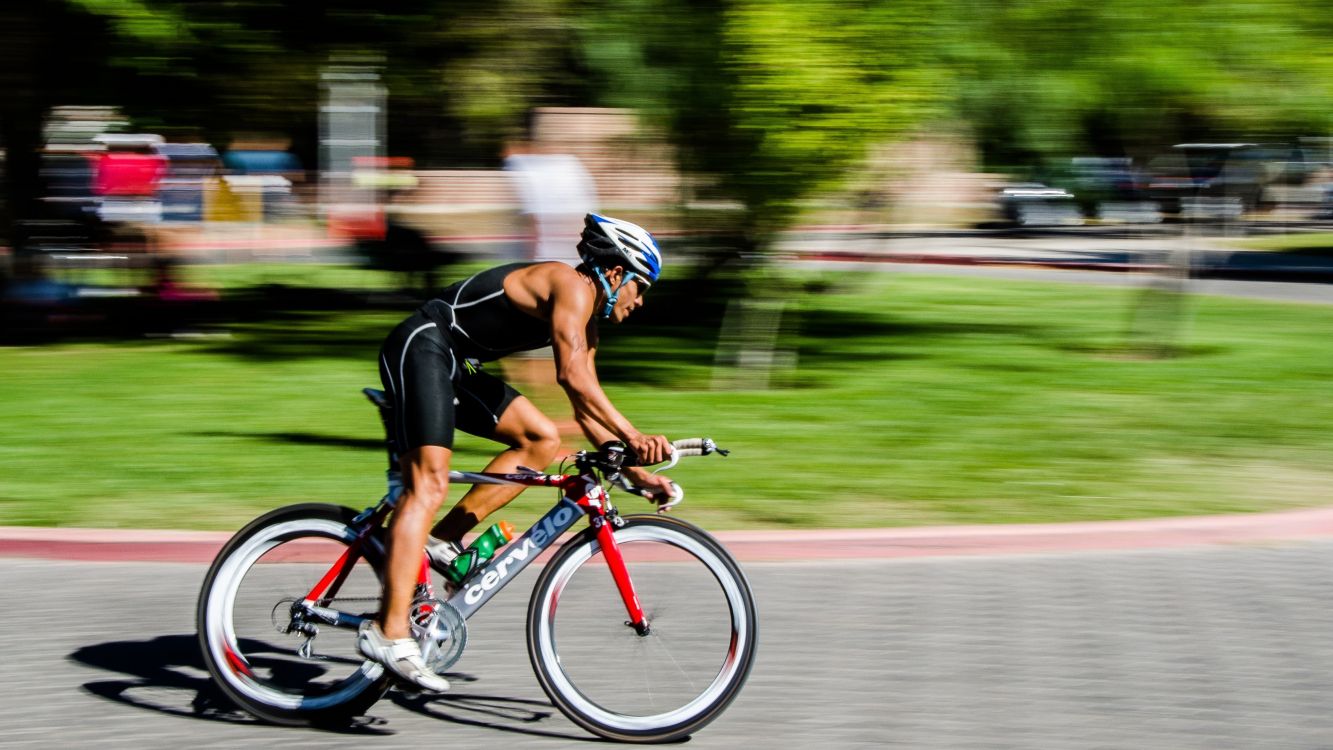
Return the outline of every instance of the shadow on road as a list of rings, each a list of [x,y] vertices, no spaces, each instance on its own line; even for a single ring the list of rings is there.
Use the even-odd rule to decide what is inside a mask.
[[[72,662],[124,676],[118,679],[92,681],[82,685],[83,689],[96,696],[133,707],[175,716],[236,724],[262,724],[259,720],[236,707],[215,685],[206,672],[195,635],[189,634],[160,636],[148,641],[116,641],[82,647],[68,656]],[[322,730],[340,733],[384,735],[394,733],[382,728],[384,719],[363,717],[348,727]]]
[[[206,671],[195,634],[165,635],[147,641],[114,641],[81,647],[68,656],[70,661],[117,675],[116,679],[90,681],[81,685],[88,693],[117,703],[168,715],[242,725],[262,725],[261,721],[235,706],[217,687]],[[589,735],[540,729],[556,712],[550,702],[490,695],[452,693],[441,696],[423,696],[392,692],[386,697],[404,708],[428,717],[457,724],[535,736],[594,742],[600,741]],[[318,729],[343,734],[392,735],[383,718],[361,717],[347,727]],[[468,674],[452,673],[447,676],[456,687],[477,680]]]
[[[548,722],[554,714],[554,706],[545,701],[476,694],[448,694],[437,696],[410,696],[395,692],[391,697],[397,705],[429,717],[457,724],[534,736],[593,742],[603,741],[589,735],[552,731],[540,728],[540,724]],[[449,675],[452,684],[457,685],[460,681],[457,675]]]

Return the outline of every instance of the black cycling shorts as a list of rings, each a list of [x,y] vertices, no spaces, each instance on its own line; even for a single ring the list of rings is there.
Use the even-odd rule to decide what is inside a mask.
[[[455,427],[473,435],[492,439],[500,417],[519,393],[503,381],[466,362],[452,350],[449,339],[432,319],[418,312],[401,323],[387,336],[380,353],[379,369],[381,381],[393,407],[391,430],[396,454],[401,455],[418,447],[430,445],[452,449]]]

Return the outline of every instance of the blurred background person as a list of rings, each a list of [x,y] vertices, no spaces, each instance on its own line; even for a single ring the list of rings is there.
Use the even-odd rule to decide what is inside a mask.
[[[529,241],[527,257],[534,260],[560,260],[575,266],[579,261],[575,248],[582,230],[584,215],[596,211],[598,200],[594,180],[577,157],[569,154],[545,153],[543,147],[531,142],[515,142],[506,147],[503,169],[512,174],[515,190],[520,202],[520,210],[527,223]]]

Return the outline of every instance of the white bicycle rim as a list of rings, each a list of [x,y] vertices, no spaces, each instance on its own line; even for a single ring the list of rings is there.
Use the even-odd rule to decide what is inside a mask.
[[[206,626],[208,647],[215,663],[221,666],[222,675],[234,689],[256,702],[292,712],[318,711],[342,704],[361,694],[383,675],[383,666],[368,660],[328,692],[317,696],[302,696],[274,689],[238,670],[232,660],[231,654],[241,655],[233,622],[233,606],[236,594],[245,575],[262,556],[285,541],[301,536],[317,535],[349,543],[355,540],[355,534],[344,524],[330,520],[310,518],[291,521],[260,529],[230,554],[215,576],[208,600]]]
[[[746,619],[745,594],[727,564],[712,550],[685,533],[667,527],[643,525],[627,527],[616,532],[616,542],[629,543],[644,541],[665,543],[686,551],[699,560],[712,574],[720,586],[730,610],[731,642],[718,674],[698,696],[676,709],[653,715],[628,715],[607,710],[583,694],[571,680],[561,664],[554,633],[555,606],[563,589],[577,571],[601,549],[595,540],[580,546],[577,551],[562,561],[541,601],[535,635],[536,651],[555,690],[575,709],[592,720],[616,730],[634,733],[650,732],[687,723],[709,710],[726,692],[745,662],[740,656],[748,650],[753,634]]]

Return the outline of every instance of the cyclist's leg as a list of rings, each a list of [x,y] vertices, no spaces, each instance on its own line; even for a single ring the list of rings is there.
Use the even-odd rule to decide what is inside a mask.
[[[499,379],[480,371],[464,377],[459,385],[458,426],[462,430],[508,445],[508,449],[496,456],[485,468],[486,472],[511,473],[523,466],[541,470],[552,463],[562,444],[555,424],[526,398]],[[523,490],[522,486],[498,485],[474,485],[432,530],[432,537],[459,542],[463,535],[491,513],[508,503]]]
[[[449,465],[452,451],[441,446],[425,445],[408,452],[401,460],[404,488],[389,523],[384,596],[380,622],[382,631],[389,640],[410,637],[409,616],[430,525],[447,495]]]
[[[404,487],[389,524],[384,593],[380,623],[383,634],[391,640],[409,636],[409,614],[430,523],[446,498],[455,419],[455,391],[452,380],[458,369],[457,360],[434,322],[419,313],[400,324],[386,339],[380,358],[380,376],[393,405],[393,439],[400,458]]]

